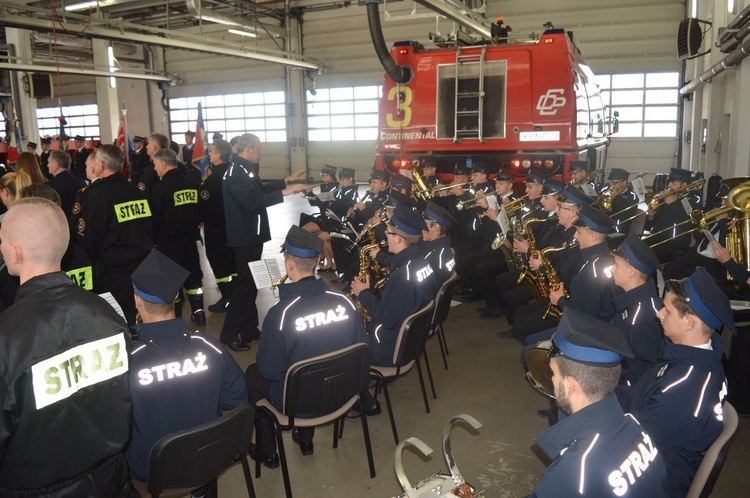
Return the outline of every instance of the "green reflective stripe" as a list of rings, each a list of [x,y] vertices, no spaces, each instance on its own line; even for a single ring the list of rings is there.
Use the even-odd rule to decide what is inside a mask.
[[[217,284],[220,283],[226,283],[232,281],[232,277],[231,275],[229,276],[220,278],[216,278],[215,281]]]
[[[231,276],[234,278],[235,278],[239,275],[237,273],[233,273]]]
[[[204,293],[202,288],[197,288],[195,289],[186,289],[186,293],[189,295],[195,295]]]
[[[197,204],[198,200],[198,193],[196,189],[187,189],[185,190],[178,191],[173,194],[174,200],[174,205],[177,206],[188,204]]]
[[[118,223],[128,222],[136,219],[150,217],[151,215],[150,207],[147,200],[143,199],[144,200],[137,200],[114,205],[114,208]]]
[[[77,285],[87,290],[93,290],[93,272],[91,266],[84,267],[70,270],[65,273],[73,280],[73,282]]]

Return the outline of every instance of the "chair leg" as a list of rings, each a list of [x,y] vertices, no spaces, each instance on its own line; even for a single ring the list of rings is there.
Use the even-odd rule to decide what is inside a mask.
[[[367,456],[370,473],[370,477],[373,478],[376,476],[374,465],[374,461],[372,453],[371,440],[370,441],[369,429],[367,419],[365,412],[365,407],[364,398],[361,394],[360,397],[359,404],[360,408],[360,412],[362,415],[360,418],[362,422],[363,434],[365,442]]]
[[[416,360],[416,366],[423,398],[426,410],[426,413],[430,413],[430,410],[427,396],[421,367],[421,362],[418,356]]]
[[[247,455],[243,455],[240,457],[246,484],[249,498],[256,498],[256,496],[253,485],[249,465],[247,459]]]
[[[345,415],[341,417],[339,424],[339,439],[343,438],[344,428],[345,421],[347,417]]]
[[[377,392],[378,386],[382,386],[390,421],[395,442],[395,444],[399,444],[399,439],[396,426],[395,419],[393,413],[390,399],[385,378],[377,371],[371,371],[371,375],[374,375],[377,381],[376,388],[376,394]]]
[[[436,392],[434,385],[434,384],[428,357],[426,353],[423,356],[424,358],[430,384],[432,393],[433,395],[433,399],[437,399]]]
[[[284,446],[282,432],[281,428],[273,416],[273,421],[275,434],[276,436],[278,449],[282,470],[283,480],[287,498],[292,498],[292,492]]]
[[[442,322],[439,325],[439,332],[443,340],[443,341],[445,348],[446,355],[448,356],[450,355],[447,344],[447,339],[446,341],[444,329]]]
[[[262,457],[260,455],[260,426],[261,428],[260,419],[260,410],[256,409],[255,416],[255,430],[256,448],[255,471],[255,477],[260,479],[261,475],[261,461]]]
[[[434,335],[437,335],[438,340],[443,361],[446,371],[448,368],[446,353],[443,336],[440,331],[440,324],[435,326]]]
[[[333,429],[333,448],[336,449],[338,445],[339,433],[339,419],[334,420]]]

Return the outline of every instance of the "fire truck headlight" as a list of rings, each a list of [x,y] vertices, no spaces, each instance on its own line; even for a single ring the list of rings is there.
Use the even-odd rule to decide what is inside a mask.
[[[533,164],[535,168],[541,168],[542,165],[542,161],[540,160],[535,160]]]
[[[518,168],[521,166],[521,162],[517,159],[515,159],[511,161],[511,164],[514,166],[512,167]]]
[[[544,163],[545,168],[550,169],[552,169],[554,166],[554,161],[549,159],[547,160],[545,160]]]
[[[525,169],[529,169],[531,166],[531,161],[527,159],[526,159],[522,161],[522,165]]]

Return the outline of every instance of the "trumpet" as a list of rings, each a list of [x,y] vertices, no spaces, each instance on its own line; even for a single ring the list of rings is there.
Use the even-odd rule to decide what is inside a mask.
[[[526,203],[526,199],[529,194],[525,194],[519,198],[504,205],[507,216],[513,216],[516,212],[525,207]]]
[[[451,184],[434,187],[430,190],[432,196],[438,192],[439,192],[451,189],[455,187],[463,188],[461,189],[465,190],[469,189],[467,187],[473,183],[470,181],[458,184]]]
[[[642,172],[637,174],[633,179],[628,181],[626,185],[621,189],[617,190],[616,192],[604,194],[600,195],[594,203],[595,206],[599,206],[604,211],[608,213],[612,212],[613,206],[613,200],[627,190],[631,186],[633,181],[640,178],[644,177],[648,172]]]
[[[650,193],[646,193],[646,202],[649,208],[655,211],[659,206],[662,200],[672,195],[680,196],[686,193],[703,189],[705,183],[705,179],[701,179],[674,190],[665,190],[656,194]]]
[[[602,170],[603,169],[599,168],[589,173],[584,177],[579,180],[573,181],[570,182],[570,185],[575,186],[585,183],[594,178],[600,174],[601,174]]]

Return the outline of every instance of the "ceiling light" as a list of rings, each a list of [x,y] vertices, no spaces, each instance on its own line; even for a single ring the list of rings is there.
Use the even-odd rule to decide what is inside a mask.
[[[83,10],[87,9],[91,7],[96,7],[98,3],[98,0],[93,0],[84,2],[68,5],[65,6],[65,11],[74,11]]]
[[[252,37],[254,38],[258,36],[256,33],[249,32],[236,29],[229,29],[228,32],[234,34],[242,36]]]

